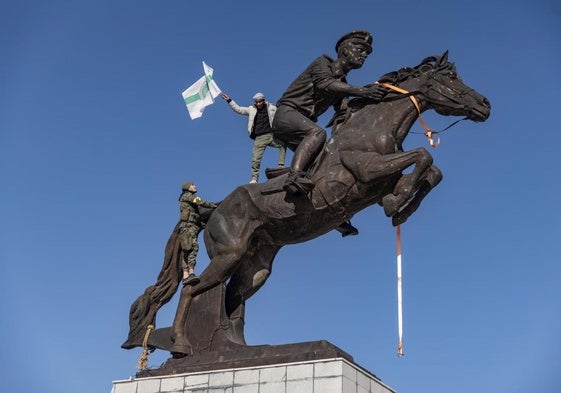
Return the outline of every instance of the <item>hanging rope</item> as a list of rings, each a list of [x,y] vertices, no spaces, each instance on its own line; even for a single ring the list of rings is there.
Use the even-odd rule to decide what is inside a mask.
[[[140,357],[138,362],[137,369],[142,370],[147,368],[148,364],[148,357],[150,350],[149,352],[148,343],[149,337],[151,333],[154,329],[154,325],[151,324],[147,326],[147,328],[143,342],[143,351]]]
[[[403,334],[402,307],[402,280],[401,257],[401,228],[399,224],[396,229],[397,231],[397,291],[398,313],[398,353],[397,353],[399,357],[403,356],[403,347],[402,338]]]

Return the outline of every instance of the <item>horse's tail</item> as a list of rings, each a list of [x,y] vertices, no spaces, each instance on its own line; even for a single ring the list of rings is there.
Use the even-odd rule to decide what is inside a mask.
[[[148,326],[155,325],[155,319],[157,311],[172,298],[177,289],[182,276],[181,263],[181,248],[179,238],[179,222],[175,227],[166,245],[163,265],[155,284],[147,288],[143,294],[139,296],[131,306],[129,316],[129,332],[127,340],[121,346],[123,349],[130,349],[136,347],[142,347],[145,334]]]

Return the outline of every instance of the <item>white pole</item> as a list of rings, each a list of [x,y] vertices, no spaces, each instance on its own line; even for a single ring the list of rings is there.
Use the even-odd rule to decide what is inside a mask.
[[[397,227],[397,290],[398,312],[398,355],[399,357],[403,356],[403,346],[402,341],[403,331],[402,308],[402,282],[401,249],[401,229],[399,224]]]

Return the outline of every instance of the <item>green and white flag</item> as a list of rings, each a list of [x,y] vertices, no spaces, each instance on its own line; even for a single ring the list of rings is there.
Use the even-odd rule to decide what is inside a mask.
[[[196,82],[182,93],[183,98],[188,110],[191,119],[195,119],[202,116],[205,107],[214,103],[214,99],[221,93],[220,89],[212,78],[213,73],[213,69],[207,65],[203,60],[204,75]]]

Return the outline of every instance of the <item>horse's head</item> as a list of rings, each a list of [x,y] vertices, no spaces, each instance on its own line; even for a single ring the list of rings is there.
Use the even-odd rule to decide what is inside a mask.
[[[458,75],[454,64],[448,61],[448,50],[440,57],[431,57],[427,58],[416,68],[419,72],[419,78],[426,78],[426,89],[422,92],[430,107],[434,109],[437,113],[448,116],[466,116],[468,119],[479,122],[487,120],[490,114],[490,104],[488,99],[465,84]]]
[[[413,68],[406,67],[394,72],[389,73],[381,77],[378,82],[401,86],[416,95],[422,95],[426,104],[424,109],[433,109],[440,114],[447,116],[465,116],[472,121],[484,121],[490,116],[490,102],[485,97],[466,85],[458,75],[454,64],[448,61],[448,52],[446,51],[441,57],[433,56],[425,58],[419,65]]]

